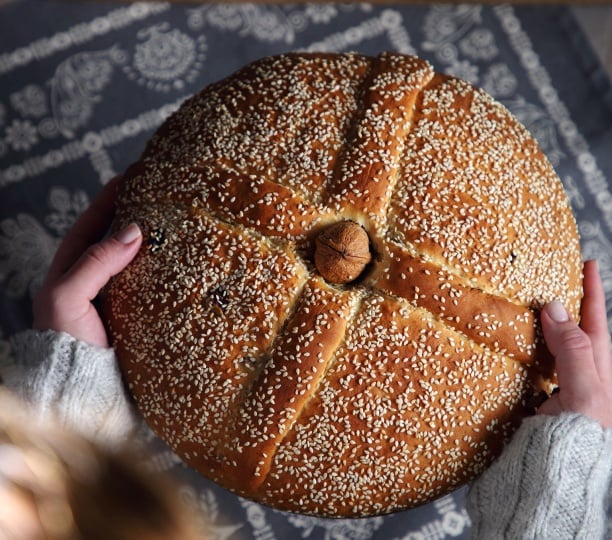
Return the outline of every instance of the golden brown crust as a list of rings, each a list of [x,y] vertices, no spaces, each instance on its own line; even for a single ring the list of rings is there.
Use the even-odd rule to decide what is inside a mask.
[[[387,265],[381,265],[377,286],[431,313],[450,327],[469,337],[472,341],[520,362],[530,363],[534,358],[538,342],[536,338],[535,315],[529,307],[518,304],[505,297],[491,294],[474,287],[442,266],[426,261],[390,242],[388,246],[389,260]]]
[[[325,515],[372,515],[414,506],[428,501],[473,477],[490,461],[490,452],[497,452],[512,428],[512,417],[524,412],[519,404],[524,387],[525,370],[524,365],[493,354],[446,328],[423,310],[412,308],[405,303],[383,295],[371,294],[366,297],[354,313],[343,344],[320,387],[304,411],[300,420],[280,447],[262,492],[265,502],[288,510],[304,507],[307,511]],[[309,490],[299,489],[296,485],[307,484]]]
[[[581,294],[581,261],[576,226],[560,181],[530,135],[500,104],[463,81],[437,74],[424,60],[387,53],[378,56],[297,54],[261,59],[191,98],[156,132],[141,158],[125,175],[117,216],[117,227],[136,220],[147,239],[134,263],[112,281],[103,302],[124,377],[148,423],[190,465],[232,491],[278,508],[326,516],[362,516],[390,512],[424,503],[475,477],[494,457],[527,411],[530,396],[546,386],[551,369],[537,329],[538,308],[558,297],[577,318]],[[319,276],[314,261],[315,237],[329,225],[348,220],[360,224],[368,232],[373,259],[355,282],[335,287]]]
[[[337,349],[344,337],[347,322],[351,314],[351,306],[357,301],[354,293],[328,288],[320,277],[314,276],[306,284],[295,312],[271,350],[255,382],[238,409],[226,439],[218,452],[223,463],[234,460],[236,464],[231,470],[228,480],[242,487],[242,494],[256,497],[258,488],[266,479],[278,446],[301,415],[314,390],[318,388]]]

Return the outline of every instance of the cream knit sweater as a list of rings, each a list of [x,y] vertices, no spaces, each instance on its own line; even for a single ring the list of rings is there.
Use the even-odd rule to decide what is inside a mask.
[[[612,429],[605,430],[596,422],[578,414],[565,414],[558,417],[536,416],[525,420],[500,457],[473,484],[467,499],[467,507],[472,523],[472,538],[485,540],[508,539],[558,540],[569,539],[597,540],[607,537],[607,496],[612,466]],[[6,383],[25,399],[34,414],[40,417],[52,412],[66,425],[106,445],[117,445],[129,435],[137,425],[138,417],[130,403],[123,386],[113,350],[90,346],[64,333],[30,331],[16,335],[12,340],[15,364],[2,374]]]
[[[78,341],[67,334],[50,331],[41,332],[28,330],[13,337],[11,341],[14,364],[1,374],[8,386],[28,403],[34,416],[41,418],[52,412],[62,424],[106,446],[115,446],[125,440],[137,425],[137,417],[124,389],[113,349],[97,347]]]
[[[501,539],[572,539],[595,540],[607,537],[607,497],[612,466],[612,429],[603,430],[599,423],[579,414],[563,414],[559,416],[536,416],[526,419],[498,459],[473,484],[467,499],[467,508],[472,521],[473,538],[492,540]]]

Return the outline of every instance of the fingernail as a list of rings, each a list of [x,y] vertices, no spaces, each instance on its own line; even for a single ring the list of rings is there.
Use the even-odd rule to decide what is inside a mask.
[[[548,304],[547,309],[548,315],[556,322],[561,323],[569,321],[569,316],[563,304],[558,300],[554,300]]]
[[[134,223],[132,223],[126,227],[122,230],[116,234],[115,238],[120,242],[125,245],[130,244],[140,237],[141,233],[139,227]]]

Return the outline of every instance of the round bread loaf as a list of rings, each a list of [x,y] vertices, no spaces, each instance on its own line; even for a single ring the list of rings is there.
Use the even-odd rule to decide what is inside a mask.
[[[125,380],[149,425],[189,465],[234,493],[280,509],[323,516],[365,516],[392,512],[425,503],[472,479],[490,463],[530,408],[531,397],[551,388],[552,368],[538,331],[538,310],[551,299],[561,299],[577,319],[581,295],[581,261],[577,228],[560,181],[532,137],[501,104],[466,82],[434,72],[430,64],[416,57],[386,53],[373,58],[355,54],[290,54],[258,60],[186,101],[154,134],[140,160],[126,171],[117,208],[117,228],[135,220],[143,230],[145,241],[135,261],[109,284],[103,306]]]

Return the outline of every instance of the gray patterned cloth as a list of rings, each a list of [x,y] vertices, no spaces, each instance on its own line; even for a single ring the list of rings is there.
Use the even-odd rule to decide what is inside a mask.
[[[596,60],[567,7],[379,5],[357,4],[196,4],[174,5],[163,3],[115,4],[17,0],[0,6],[0,363],[9,363],[8,338],[31,324],[31,297],[40,284],[60,240],[103,183],[136,159],[154,130],[188,95],[259,57],[291,50],[354,51],[372,55],[387,49],[421,56],[431,61],[436,69],[473,81],[506,105],[535,135],[563,181],[580,227],[584,257],[598,259],[608,299],[608,312],[612,321],[612,197],[608,180],[612,175],[612,91],[608,79]],[[233,496],[187,469],[161,442],[145,434],[154,450],[153,465],[177,476],[183,497],[204,510],[213,520],[213,538],[364,540],[439,540],[469,537],[470,525],[464,506],[465,488],[415,510],[363,520],[325,520],[277,512]]]

